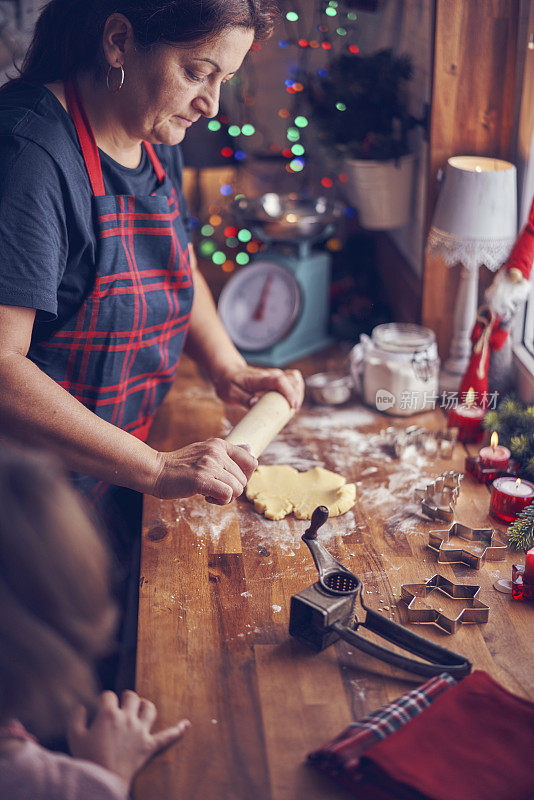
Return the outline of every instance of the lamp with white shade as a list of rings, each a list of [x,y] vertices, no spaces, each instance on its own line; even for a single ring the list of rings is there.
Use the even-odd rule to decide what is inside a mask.
[[[508,257],[517,235],[517,206],[516,167],[505,160],[473,156],[455,156],[448,159],[443,181],[427,242],[427,253],[431,256],[440,256],[448,267],[461,264],[460,280],[455,305],[453,335],[449,355],[440,378],[441,388],[449,390],[457,390],[468,363],[471,351],[470,335],[476,319],[478,300],[478,283],[479,267],[483,265],[496,272]]]

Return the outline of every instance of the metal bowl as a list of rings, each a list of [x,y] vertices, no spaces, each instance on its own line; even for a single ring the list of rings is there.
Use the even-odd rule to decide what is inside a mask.
[[[350,376],[337,373],[326,373],[316,373],[305,380],[306,388],[313,401],[319,404],[328,405],[340,405],[348,401],[351,395],[352,389],[352,380]]]
[[[268,193],[258,198],[241,197],[233,203],[233,212],[242,224],[255,229],[260,237],[272,241],[276,241],[318,239],[332,223],[339,218],[343,210],[342,204],[323,197],[313,198],[304,198],[296,194],[281,195],[274,193]]]

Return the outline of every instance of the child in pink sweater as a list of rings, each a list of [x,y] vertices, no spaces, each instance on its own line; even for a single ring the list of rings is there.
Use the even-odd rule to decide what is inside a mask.
[[[159,733],[150,732],[157,716],[154,704],[129,690],[118,696],[109,691],[97,696],[92,662],[110,649],[116,613],[108,590],[108,557],[78,498],[60,475],[56,465],[46,456],[22,452],[0,445],[0,797],[12,800],[126,800],[133,777],[154,755],[178,740],[190,725],[186,719]],[[44,749],[28,731],[42,738],[67,732],[72,757]]]

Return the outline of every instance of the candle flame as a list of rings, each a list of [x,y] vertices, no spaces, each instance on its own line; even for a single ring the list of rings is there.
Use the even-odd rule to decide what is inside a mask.
[[[498,444],[498,436],[497,432],[493,432],[491,436],[490,443],[490,444],[492,448],[496,448]]]
[[[474,405],[475,399],[475,392],[473,388],[474,387],[470,387],[466,394],[465,403],[466,406],[470,408],[470,407]]]
[[[516,488],[518,488],[521,484],[521,479],[519,478],[517,478],[515,484]]]

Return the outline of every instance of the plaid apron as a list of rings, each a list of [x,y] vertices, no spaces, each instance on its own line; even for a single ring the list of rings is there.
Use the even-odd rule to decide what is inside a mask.
[[[29,356],[41,369],[98,416],[142,440],[146,439],[154,413],[163,400],[173,380],[187,333],[194,292],[188,249],[188,236],[182,220],[178,197],[152,146],[148,142],[143,143],[163,191],[150,196],[106,195],[97,145],[76,86],[73,82],[65,86],[68,109],[76,128],[93,193],[93,212],[98,234],[98,243],[93,286],[77,311],[45,341],[32,346]],[[85,476],[76,476],[75,481],[78,489],[95,501],[106,492],[108,485]]]

